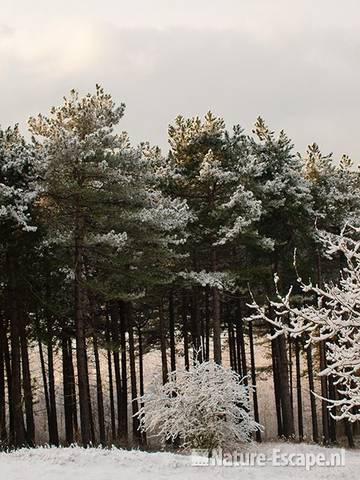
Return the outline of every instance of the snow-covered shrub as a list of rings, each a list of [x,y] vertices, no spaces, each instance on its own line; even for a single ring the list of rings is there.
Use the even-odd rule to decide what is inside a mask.
[[[232,370],[210,361],[202,363],[197,362],[187,370],[179,369],[169,374],[167,383],[163,385],[159,376],[154,377],[149,390],[140,400],[143,406],[138,413],[140,420],[140,429],[159,437],[163,443],[176,440],[181,447],[206,449],[210,452],[215,448],[220,447],[228,449],[236,444],[250,441],[253,432],[262,427],[253,420],[250,412],[249,391],[238,374]]]

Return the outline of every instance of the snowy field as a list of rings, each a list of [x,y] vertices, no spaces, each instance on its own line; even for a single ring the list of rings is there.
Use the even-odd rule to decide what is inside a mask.
[[[0,453],[0,480],[147,480],[170,479],[188,480],[231,479],[248,479],[255,480],[290,479],[294,480],[313,479],[339,479],[343,480],[359,478],[360,466],[360,450],[351,451],[347,450],[345,454],[345,466],[339,467],[313,467],[309,472],[303,467],[274,467],[270,465],[251,467],[227,467],[223,466],[209,467],[198,467],[192,466],[190,457],[169,453],[149,453],[136,451],[87,449],[75,448],[68,448],[48,449],[42,448],[16,451],[9,454]],[[257,447],[252,447],[250,451],[271,455],[273,449],[280,449],[282,453],[324,453],[327,458],[332,450],[312,445],[306,445],[267,443]]]

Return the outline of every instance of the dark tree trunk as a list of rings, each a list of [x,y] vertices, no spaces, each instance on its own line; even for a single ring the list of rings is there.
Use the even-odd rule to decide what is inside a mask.
[[[77,439],[79,436],[79,432],[77,402],[76,390],[75,373],[73,361],[73,347],[72,340],[70,337],[68,340],[69,363],[70,373],[69,371],[70,377],[71,399],[71,403],[73,415],[74,432]]]
[[[96,379],[97,401],[98,419],[99,431],[99,438],[100,444],[104,446],[106,444],[105,427],[104,403],[103,396],[103,392],[101,372],[100,361],[98,349],[98,345],[97,338],[95,333],[93,337],[93,343],[95,364],[96,374]]]
[[[110,346],[111,348],[110,339],[110,328],[109,319],[107,315],[106,327],[106,331],[107,353],[108,375],[109,387],[109,397],[110,409],[111,431],[111,443],[116,442],[116,432],[115,413],[114,396],[113,379],[112,364],[111,353]]]
[[[247,374],[248,376],[247,362],[245,346],[244,331],[243,319],[242,317],[241,302],[239,299],[237,302],[236,331],[236,335],[239,340],[239,344],[241,353],[241,374],[244,378],[244,382],[246,386],[248,383]]]
[[[272,360],[273,380],[274,386],[275,402],[277,423],[278,436],[280,439],[283,435],[283,425],[281,403],[280,387],[279,372],[279,360],[278,343],[276,338],[271,340],[271,344],[272,354],[271,356]],[[272,330],[272,334],[274,333]]]
[[[62,339],[62,367],[63,385],[64,407],[65,429],[65,433],[66,445],[70,445],[74,443],[74,431],[73,420],[72,401],[71,376],[69,356],[69,349],[68,340],[65,335]]]
[[[19,313],[17,301],[15,264],[13,257],[9,254],[8,259],[9,289],[10,328],[11,358],[11,370],[12,410],[14,429],[12,437],[14,447],[23,447],[26,443],[25,428],[24,423],[22,406],[21,383],[21,363],[20,340],[20,323],[21,319]]]
[[[59,440],[57,418],[57,409],[56,402],[55,383],[54,371],[53,350],[53,344],[52,346],[53,338],[49,328],[49,337],[47,346],[48,364],[48,371],[49,393],[49,406],[50,410],[49,427],[49,436],[50,444],[57,446],[59,445]]]
[[[253,389],[253,402],[254,416],[254,420],[259,423],[259,414],[258,401],[256,383],[256,376],[255,353],[254,348],[253,327],[253,323],[249,321],[249,337],[250,349],[251,371],[251,378]],[[255,435],[256,441],[261,442],[261,431],[257,430]]]
[[[295,432],[294,427],[294,422],[293,418],[290,398],[289,377],[288,359],[287,354],[286,341],[285,337],[282,335],[277,338],[277,340],[279,347],[279,370],[280,390],[282,411],[283,429],[283,435],[285,438],[289,438],[293,437]]]
[[[127,346],[126,342],[127,320],[123,302],[119,302],[120,314],[120,330],[121,352],[121,365],[122,385],[121,408],[121,427],[124,434],[124,438],[127,444],[128,440],[128,388],[127,365]]]
[[[312,347],[310,344],[306,350],[307,360],[307,364],[308,376],[310,396],[311,411],[312,425],[312,431],[313,441],[317,443],[319,442],[318,422],[317,417],[316,398],[314,394],[315,390],[314,383],[313,368],[312,351]]]
[[[141,435],[139,429],[139,419],[135,416],[139,409],[137,398],[138,398],[137,387],[136,369],[134,337],[132,311],[132,305],[128,302],[126,311],[127,315],[129,346],[129,356],[130,372],[131,386],[132,414],[132,418],[133,440],[137,443],[141,443]]]
[[[185,369],[188,370],[190,365],[189,354],[188,330],[188,314],[187,309],[188,311],[187,297],[186,292],[183,292],[182,301],[182,319],[183,329],[184,349],[184,359]]]
[[[86,447],[91,443],[91,421],[89,391],[89,381],[87,373],[86,337],[85,333],[84,304],[83,279],[83,245],[84,235],[79,205],[76,205],[75,226],[74,270],[74,308],[75,326],[76,348],[78,386],[79,393],[80,421],[82,445]]]
[[[38,340],[39,355],[40,359],[40,363],[42,375],[44,394],[45,403],[47,416],[48,429],[49,437],[49,441],[50,445],[52,443],[51,438],[52,433],[51,416],[50,406],[49,393],[47,377],[46,369],[43,351],[41,340]]]
[[[162,370],[162,374],[163,384],[167,383],[168,377],[168,366],[167,359],[166,340],[166,336],[165,323],[162,304],[160,304],[159,309],[159,324],[160,346],[161,350]]]
[[[5,446],[7,443],[6,412],[5,381],[5,342],[7,342],[6,329],[4,320],[0,316],[0,446]]]
[[[35,439],[35,425],[33,407],[33,400],[31,378],[30,370],[28,349],[25,326],[26,325],[22,324],[20,341],[21,343],[22,368],[23,374],[23,387],[25,408],[26,420],[26,436],[27,444],[34,447]]]
[[[209,293],[209,287],[205,287],[205,361],[209,361],[210,355],[210,305],[209,298],[210,294]]]
[[[170,367],[171,371],[175,371],[176,369],[176,362],[175,339],[175,317],[174,296],[172,291],[169,296],[169,335],[170,357]]]
[[[193,354],[193,360],[197,359],[201,363],[203,359],[203,346],[201,343],[201,326],[200,317],[199,294],[199,287],[192,287],[191,304],[191,330],[192,334]]]
[[[221,321],[220,298],[220,293],[218,287],[212,287],[213,312],[213,339],[214,357],[214,361],[218,364],[222,363],[221,338]],[[212,251],[212,269],[214,273],[218,270],[217,259],[215,248]]]
[[[302,393],[301,388],[301,376],[300,353],[300,348],[299,339],[295,339],[295,350],[296,370],[296,374],[297,396],[297,404],[298,422],[298,426],[299,440],[302,441],[304,437],[303,418]]]
[[[9,421],[9,425],[8,444],[12,446],[14,443],[14,426],[13,411],[12,404],[13,406],[12,395],[12,384],[11,365],[10,352],[9,348],[9,344],[6,337],[4,345],[4,356],[6,372],[7,381],[8,413]]]
[[[142,332],[140,326],[138,326],[138,337],[139,359],[139,387],[140,396],[141,398],[144,394],[144,373],[143,352],[143,347]],[[146,443],[146,434],[145,432],[141,432],[141,442],[144,446]],[[142,402],[140,406],[141,409],[144,405]]]
[[[329,415],[327,407],[327,402],[325,399],[329,398],[328,393],[329,395],[328,388],[327,376],[320,376],[321,386],[321,395],[324,400],[321,401],[322,413],[322,420],[323,442],[326,444],[328,444],[330,440],[329,429]],[[320,371],[324,370],[326,368],[325,345],[323,341],[319,342],[320,358]]]
[[[230,366],[233,370],[237,372],[238,371],[237,366],[236,358],[235,341],[234,330],[233,326],[232,319],[228,317],[228,338],[229,350]]]
[[[290,401],[292,413],[292,414],[294,418],[294,411],[293,384],[293,362],[292,358],[293,350],[293,341],[291,337],[289,335],[288,339],[289,359],[289,379],[290,397]]]
[[[329,414],[329,432],[330,440],[332,443],[336,443],[337,441],[336,422]],[[337,398],[337,394],[336,387],[334,383],[334,378],[331,374],[328,378],[328,385],[329,399],[334,400],[338,399]]]

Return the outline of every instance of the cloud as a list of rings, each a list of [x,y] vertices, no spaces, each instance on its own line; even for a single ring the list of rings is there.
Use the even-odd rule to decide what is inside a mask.
[[[179,112],[185,115],[203,114],[209,109],[224,117],[228,125],[239,123],[249,130],[257,115],[262,114],[273,129],[284,128],[293,139],[298,150],[304,150],[309,142],[317,141],[325,152],[333,150],[338,155],[346,151],[356,159],[360,152],[357,140],[357,113],[360,105],[358,91],[360,68],[358,61],[360,50],[359,28],[353,18],[346,26],[341,15],[337,24],[331,15],[321,21],[319,8],[294,8],[294,15],[286,22],[285,1],[261,2],[255,0],[253,8],[245,11],[242,17],[237,19],[230,10],[219,14],[219,25],[213,20],[194,26],[192,20],[184,27],[186,18],[182,15],[178,26],[170,26],[172,18],[163,19],[162,25],[125,27],[107,19],[91,19],[74,17],[65,21],[60,12],[58,18],[49,21],[41,28],[19,25],[0,28],[0,120],[2,125],[19,121],[24,125],[26,117],[40,111],[45,112],[74,86],[83,92],[93,89],[96,82],[102,83],[113,95],[117,102],[125,101],[127,108],[121,127],[127,129],[135,142],[147,139],[166,148],[166,128]],[[199,10],[194,7],[194,17],[199,19]],[[270,11],[269,2],[277,7]],[[192,18],[190,8],[186,15]],[[212,8],[212,17],[217,12]]]

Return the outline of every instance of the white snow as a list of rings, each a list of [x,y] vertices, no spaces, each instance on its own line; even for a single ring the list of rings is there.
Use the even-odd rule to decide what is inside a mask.
[[[303,467],[274,467],[270,465],[253,467],[227,467],[223,466],[211,467],[192,467],[190,457],[184,455],[169,453],[151,453],[136,451],[117,450],[85,449],[75,447],[73,448],[48,448],[24,449],[10,453],[0,453],[0,478],[4,480],[151,480],[169,479],[174,480],[247,479],[256,480],[289,479],[296,480],[313,479],[340,480],[358,479],[360,470],[360,450],[346,450],[344,467],[313,467],[309,472]],[[299,444],[268,443],[257,446],[251,446],[250,451],[262,452],[269,455],[274,447],[288,453],[323,453],[328,457],[330,449],[313,445]]]

